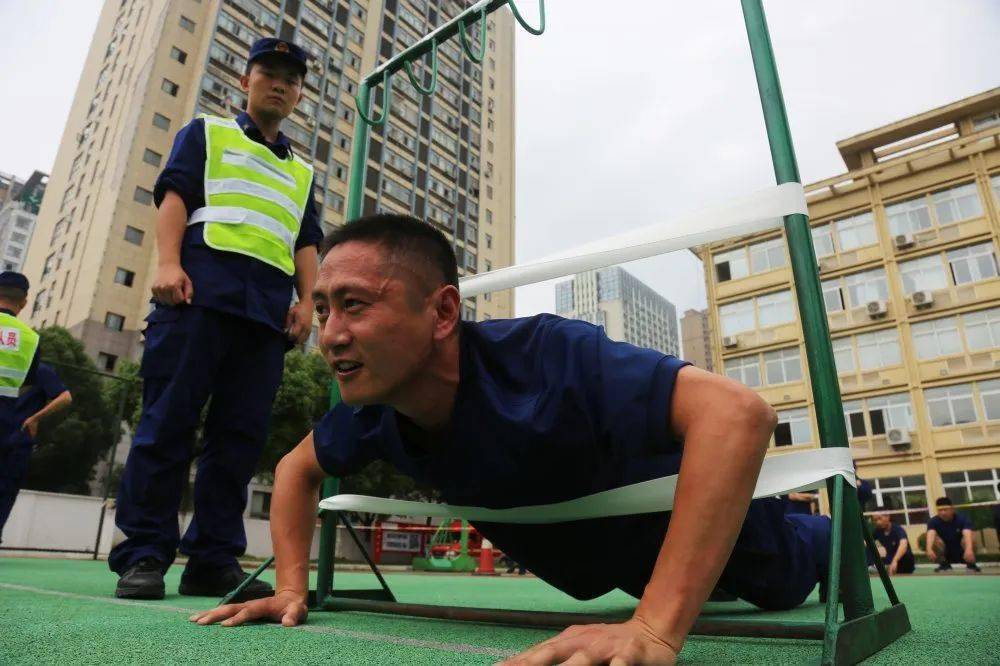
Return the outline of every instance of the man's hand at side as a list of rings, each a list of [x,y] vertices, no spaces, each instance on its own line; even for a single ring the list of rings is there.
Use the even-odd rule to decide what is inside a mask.
[[[214,609],[193,615],[188,619],[201,625],[208,625],[218,623],[225,627],[237,626],[254,621],[266,621],[279,622],[284,626],[289,627],[304,623],[308,614],[305,598],[300,592],[280,591],[271,597],[258,599],[243,603],[220,606]]]
[[[677,650],[662,640],[648,625],[636,618],[620,624],[600,624],[571,626],[556,636],[502,662],[502,666],[507,666],[563,664],[567,666],[579,666],[593,664],[609,664],[613,666],[640,665],[671,666],[677,661]]]

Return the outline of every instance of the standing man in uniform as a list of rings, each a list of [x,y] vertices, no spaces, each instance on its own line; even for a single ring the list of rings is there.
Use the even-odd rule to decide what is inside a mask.
[[[39,366],[39,335],[16,317],[26,305],[30,283],[23,274],[11,271],[0,272],[0,536],[12,508],[27,468],[31,445],[42,417],[66,406],[70,402],[69,394],[47,366],[42,371]],[[55,399],[46,406],[49,399]]]
[[[301,99],[307,56],[300,46],[266,37],[253,44],[241,86],[248,96],[247,109],[234,118],[198,117],[178,133],[167,165],[156,183],[158,270],[153,287],[154,308],[148,318],[140,373],[144,381],[143,408],[117,496],[116,523],[128,538],[113,549],[108,566],[120,576],[116,597],[160,600],[165,595],[163,577],[179,550],[189,558],[180,583],[180,594],[219,596],[246,578],[236,559],[247,547],[242,515],[247,501],[247,487],[267,438],[271,407],[282,377],[284,352],[307,339],[312,320],[312,289],[318,267],[317,246],[322,237],[313,192],[313,169],[307,155],[299,155],[279,128]],[[178,510],[188,472],[201,411],[211,396],[194,487],[194,516],[182,540],[179,533]],[[271,595],[271,586],[258,581],[247,588],[244,599]],[[300,300],[291,306],[293,285]]]

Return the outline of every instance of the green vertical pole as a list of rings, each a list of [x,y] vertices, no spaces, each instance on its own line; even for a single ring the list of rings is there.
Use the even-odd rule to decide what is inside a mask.
[[[370,130],[368,124],[356,115],[350,171],[349,189],[345,219],[351,220],[360,216],[362,207],[367,156],[367,147]],[[321,526],[315,607],[322,608],[326,597],[333,591],[334,565],[337,535],[337,515],[331,512],[324,512],[321,518]],[[367,113],[370,102],[371,88],[367,81],[363,81],[360,86],[358,101],[362,109]],[[321,492],[323,499],[339,493],[339,479],[331,477],[324,481]],[[340,395],[337,383],[331,381],[330,400],[331,408],[340,402]]]
[[[795,214],[785,217],[784,223],[805,344],[822,447],[848,447],[848,441],[837,375],[812,240],[807,215]],[[800,182],[799,175],[771,43],[761,0],[741,0],[777,183]],[[833,535],[833,548],[842,547],[841,587],[846,619],[852,619],[873,612],[873,602],[867,574],[860,520],[860,507],[855,492],[843,492],[841,506],[833,506],[832,511],[843,511],[842,533]],[[827,484],[832,498],[834,485],[831,479]]]

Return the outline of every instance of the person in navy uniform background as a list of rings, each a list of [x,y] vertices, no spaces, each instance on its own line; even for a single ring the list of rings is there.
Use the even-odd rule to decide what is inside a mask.
[[[939,564],[935,572],[952,570],[951,564],[964,562],[969,571],[980,572],[975,556],[972,538],[972,523],[963,515],[956,512],[950,499],[942,496],[936,501],[937,515],[928,520],[926,540],[926,550],[928,559]]]
[[[180,594],[220,596],[246,578],[237,560],[247,545],[242,516],[247,500],[247,487],[267,437],[273,401],[282,376],[285,351],[309,337],[313,313],[311,293],[318,265],[317,244],[322,239],[309,157],[297,154],[279,128],[301,99],[307,56],[298,45],[267,37],[253,44],[241,85],[248,96],[247,110],[232,119],[198,117],[178,132],[168,163],[156,182],[158,271],[153,287],[154,308],[148,318],[140,373],[144,382],[143,407],[117,497],[116,522],[127,538],[112,549],[108,566],[119,575],[116,597],[158,599],[164,596],[163,576],[179,551],[189,558],[180,582]],[[194,516],[181,540],[177,514],[190,463],[200,412],[211,396],[194,487]],[[242,598],[265,596],[273,592],[268,584],[255,580]],[[300,300],[292,305],[293,286]]]
[[[883,559],[890,575],[914,573],[915,567],[915,558],[906,533],[901,526],[892,523],[888,515],[884,513],[876,513],[872,516],[876,527],[872,536],[881,544],[885,551]]]
[[[46,363],[39,362],[30,384],[26,383],[11,410],[3,414],[3,431],[5,435],[0,442],[0,537],[28,469],[30,456],[39,425],[45,418],[68,407],[72,400],[71,394],[63,384],[54,369]]]
[[[785,515],[780,498],[750,499],[778,417],[752,389],[659,352],[609,340],[601,327],[548,314],[507,320],[462,321],[455,255],[447,238],[430,225],[407,216],[375,215],[353,221],[329,235],[314,294],[325,358],[335,370],[342,400],[277,467],[270,511],[279,590],[273,597],[224,606],[192,617],[193,622],[231,626],[265,618],[289,626],[305,621],[309,551],[320,484],[327,475],[346,476],[378,458],[439,491],[444,502],[500,508],[553,503],[678,473],[674,511],[539,525],[475,523],[483,535],[532,573],[577,599],[595,598],[617,588],[640,599],[633,618],[623,623],[577,627],[546,643],[559,647],[548,654],[543,646],[518,656],[527,663],[576,663],[583,652],[590,663],[672,663],[714,585],[767,609],[791,608],[803,602],[828,567],[830,520],[825,516]]]

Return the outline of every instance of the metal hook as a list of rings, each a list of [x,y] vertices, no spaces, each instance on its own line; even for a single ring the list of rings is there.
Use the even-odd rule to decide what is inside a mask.
[[[525,30],[534,35],[541,35],[545,29],[545,13],[544,0],[539,0],[539,13],[540,23],[538,28],[536,29],[527,24],[519,12],[517,8],[514,0],[508,0],[507,4],[509,5],[515,18]]]
[[[460,39],[463,49],[469,58],[476,64],[482,63],[485,57],[487,41],[487,31],[486,8],[484,7],[479,14],[479,19],[481,24],[480,35],[480,50],[478,56],[473,50],[467,34],[465,24],[460,21],[459,25]]]
[[[418,92],[424,95],[431,95],[435,92],[437,85],[438,64],[437,49],[437,41],[431,41],[431,58],[432,80],[429,88],[423,88],[414,73],[411,61],[408,60],[404,62],[404,67],[411,84]]]
[[[384,125],[388,117],[391,99],[390,73],[387,67],[383,73],[383,85],[384,93],[383,108],[381,116],[377,119],[371,119],[366,115],[366,111],[361,102],[358,95],[355,96],[356,108],[358,114],[362,121],[373,127]]]

